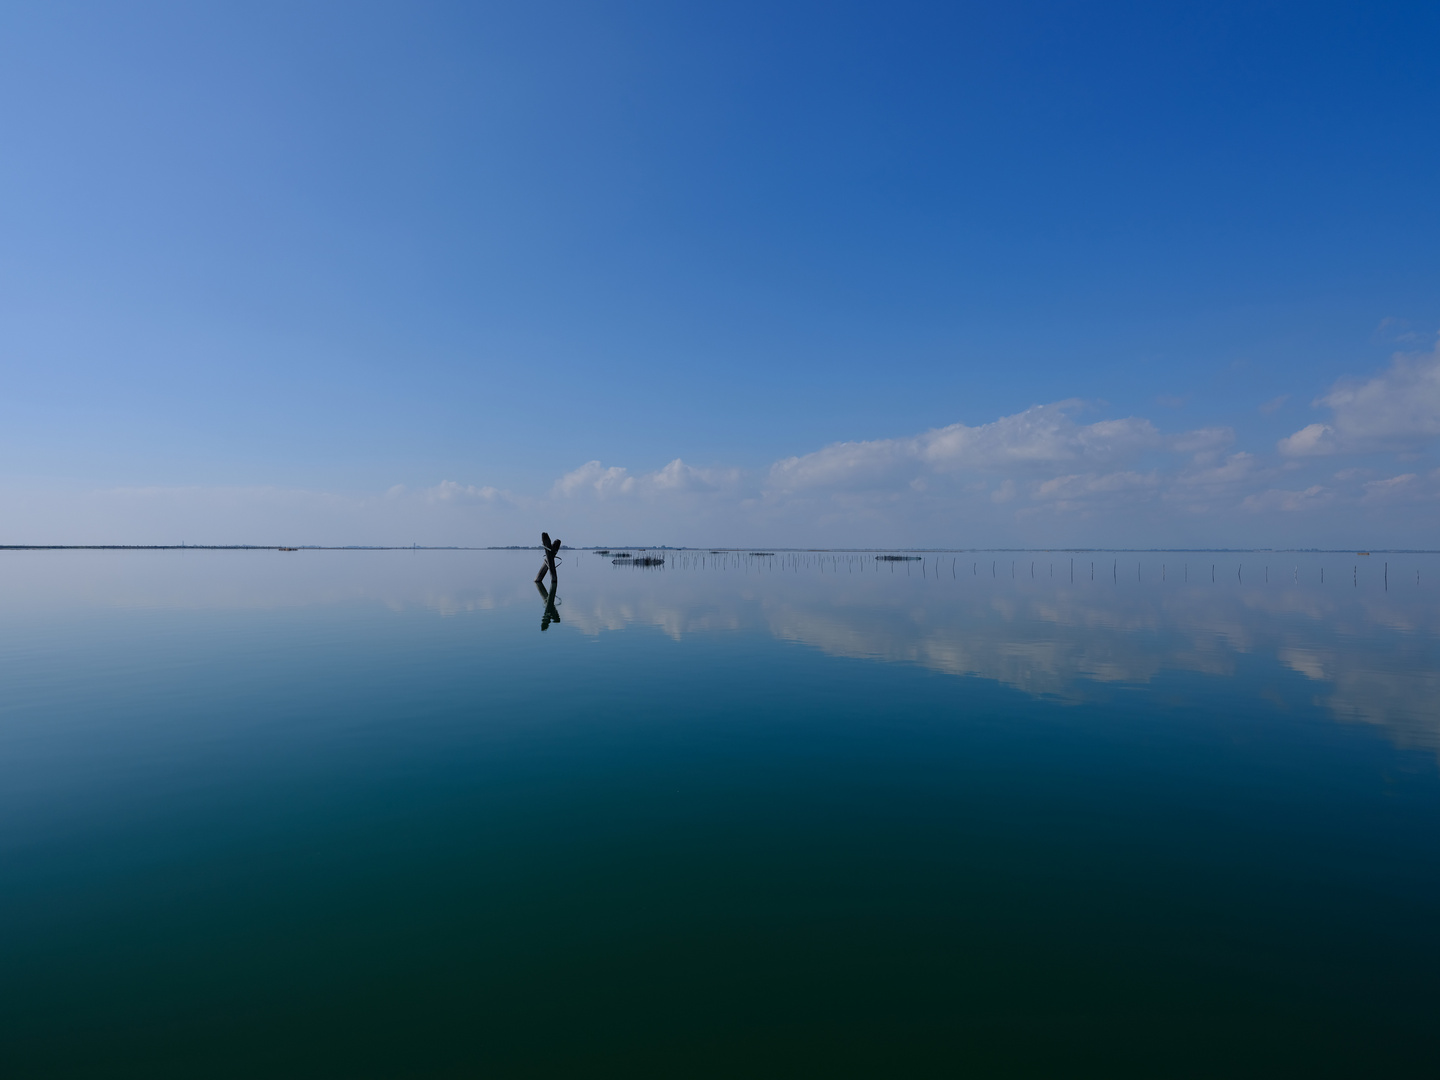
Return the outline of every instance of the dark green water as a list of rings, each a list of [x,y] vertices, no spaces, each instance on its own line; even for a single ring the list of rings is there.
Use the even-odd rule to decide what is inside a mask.
[[[28,552],[0,558],[0,1075],[29,1076],[581,1076],[585,1075],[1432,1076],[1440,1049],[1440,558],[1416,556],[1080,556],[1030,556],[976,555],[885,566],[869,557],[683,561],[641,572],[577,551],[562,565],[558,622],[542,631],[534,552]]]

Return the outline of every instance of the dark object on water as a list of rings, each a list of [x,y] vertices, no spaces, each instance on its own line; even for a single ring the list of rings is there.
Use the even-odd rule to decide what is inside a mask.
[[[612,561],[614,565],[643,566],[643,567],[658,566],[664,565],[665,561],[663,557],[647,556],[642,556],[637,558],[628,558],[623,561],[617,559]]]
[[[892,555],[884,554],[875,556],[876,560],[881,561],[921,561],[922,557],[918,556]]]
[[[611,555],[615,559],[629,559],[633,557],[629,552],[604,552],[603,554]]]
[[[752,556],[767,557],[773,557],[775,553],[771,552],[752,552],[748,554]]]
[[[612,553],[607,549],[600,549],[595,552],[598,555],[609,555]]]
[[[537,581],[536,584],[539,591],[546,604],[541,622],[541,632],[546,631],[551,623],[557,623],[561,621],[557,608],[558,600],[556,593],[558,584],[553,578],[548,593],[545,587]]]
[[[535,580],[536,585],[542,584],[547,572],[551,575],[552,587],[558,583],[558,577],[556,571],[556,556],[561,546],[561,541],[557,538],[552,542],[547,532],[542,532],[542,545],[545,552],[545,560]]]
[[[295,547],[286,547],[282,546],[277,549],[280,551],[298,551],[299,549]]]

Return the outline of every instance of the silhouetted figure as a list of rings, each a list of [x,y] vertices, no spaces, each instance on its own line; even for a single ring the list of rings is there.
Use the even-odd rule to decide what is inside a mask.
[[[542,532],[542,543],[545,553],[545,560],[535,580],[537,585],[542,583],[547,572],[551,575],[552,583],[558,583],[558,578],[556,572],[556,556],[561,546],[561,541],[557,538],[552,542],[547,532]]]
[[[561,621],[557,608],[557,599],[556,594],[557,584],[552,578],[552,583],[548,591],[537,581],[537,589],[547,604],[541,620],[541,631],[545,631],[552,622],[557,623]]]

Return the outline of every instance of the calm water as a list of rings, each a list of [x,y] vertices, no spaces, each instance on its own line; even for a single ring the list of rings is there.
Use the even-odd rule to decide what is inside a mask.
[[[741,559],[692,554],[649,572],[569,551],[549,628],[532,552],[0,552],[0,1068],[6,1076],[801,1075],[1433,1075],[1440,1039],[1440,557],[1094,555],[1062,555],[965,554],[890,565],[857,556]]]

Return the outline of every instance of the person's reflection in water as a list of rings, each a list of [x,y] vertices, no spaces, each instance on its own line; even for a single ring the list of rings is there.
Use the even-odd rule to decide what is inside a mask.
[[[537,590],[545,601],[546,605],[541,621],[541,631],[546,631],[552,622],[557,623],[561,621],[557,608],[558,602],[556,591],[558,587],[558,582],[552,578],[552,582],[548,591],[538,581],[536,584]]]

